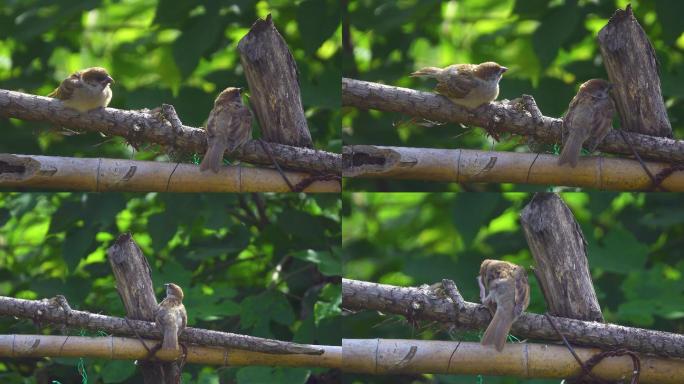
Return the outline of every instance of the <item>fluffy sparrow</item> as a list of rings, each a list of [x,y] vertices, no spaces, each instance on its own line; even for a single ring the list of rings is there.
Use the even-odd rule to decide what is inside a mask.
[[[563,133],[567,136],[558,161],[559,166],[567,163],[574,168],[577,164],[583,144],[592,153],[612,128],[612,119],[615,109],[609,92],[613,85],[602,79],[591,79],[581,85],[578,92],[569,105],[568,110],[563,118]]]
[[[58,88],[57,88],[47,96],[59,99],[68,107],[72,108],[80,112],[86,112],[98,108],[107,106],[111,100],[112,96],[110,85],[114,83],[113,78],[107,73],[106,69],[99,67],[92,67],[73,73],[69,77],[62,81]]]
[[[247,107],[243,105],[239,88],[229,87],[222,91],[216,99],[212,110],[209,115],[206,129],[207,131],[208,148],[200,165],[201,172],[210,169],[215,172],[219,172],[225,150],[232,152],[251,139],[251,128],[252,116],[250,111]]]
[[[527,274],[524,268],[508,262],[488,259],[482,262],[478,279],[481,303],[489,309],[493,316],[492,320],[484,333],[481,341],[481,345],[494,345],[499,352],[503,349],[508,334],[513,323],[529,305],[529,288]]]
[[[181,288],[174,283],[165,284],[166,290],[166,297],[158,306],[155,318],[156,324],[161,328],[163,335],[162,350],[178,350],[179,346],[178,341],[178,337],[187,324],[187,313],[182,301],[184,296]]]
[[[411,74],[412,77],[428,77],[437,79],[437,84],[435,90],[440,94],[449,98],[452,102],[470,109],[476,108],[483,104],[491,102],[497,98],[499,91],[499,82],[503,74],[508,69],[494,62],[487,62],[479,64],[456,64],[443,68],[429,67],[423,68]]]

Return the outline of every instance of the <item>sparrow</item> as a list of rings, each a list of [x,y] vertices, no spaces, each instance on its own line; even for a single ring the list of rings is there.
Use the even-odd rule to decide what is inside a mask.
[[[486,306],[493,316],[492,320],[482,336],[481,345],[494,345],[498,352],[503,349],[508,334],[513,323],[529,305],[529,286],[526,272],[524,268],[508,262],[488,259],[482,262],[478,279],[480,290],[480,297],[482,304]]]
[[[210,113],[207,124],[207,151],[200,165],[200,170],[204,171],[210,168],[213,172],[217,173],[222,162],[223,156],[225,151],[233,152],[245,143],[251,139],[251,128],[252,116],[250,110],[242,104],[241,92],[240,88],[229,87],[222,91],[215,100],[214,107]]]
[[[114,80],[103,67],[92,67],[73,73],[69,77],[62,81],[58,88],[57,88],[47,96],[62,100],[64,105],[80,112],[85,112],[102,107],[103,108],[107,106],[111,100],[112,96],[112,91],[109,84],[114,84]]]
[[[609,132],[612,126],[612,117],[615,111],[614,105],[609,93],[613,85],[602,79],[591,79],[581,85],[578,92],[569,105],[568,110],[563,118],[563,133],[568,135],[558,160],[558,165],[569,164],[574,168],[577,164],[582,146],[593,152]]]
[[[465,107],[469,109],[474,109],[483,104],[489,103],[497,98],[499,91],[499,82],[503,74],[508,68],[502,66],[494,62],[487,62],[479,64],[456,64],[443,68],[429,67],[423,68],[411,74],[411,77],[427,77],[437,79],[437,84],[435,90],[440,94],[447,97],[454,103]]]
[[[161,328],[163,335],[162,350],[179,350],[178,337],[187,324],[187,313],[182,301],[184,296],[181,288],[177,285],[172,283],[165,284],[166,290],[166,298],[158,305],[155,317],[156,324]]]

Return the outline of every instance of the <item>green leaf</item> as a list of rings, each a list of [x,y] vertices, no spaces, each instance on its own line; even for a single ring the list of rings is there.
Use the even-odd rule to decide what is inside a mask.
[[[131,361],[123,360],[111,360],[105,362],[101,372],[103,381],[106,383],[118,383],[123,381],[132,376],[135,372],[136,368],[135,364]]]
[[[179,2],[175,0],[159,0],[157,6],[153,23],[163,27],[174,27],[181,26],[186,21],[189,16],[190,11],[201,3],[200,1],[192,0],[186,0]]]
[[[684,2],[680,1],[664,0],[655,0],[655,6],[659,21],[662,26],[663,32],[663,37],[666,43],[670,45],[674,45],[676,41],[682,34],[684,30],[684,25],[682,15],[684,15]]]
[[[517,15],[523,19],[538,19],[543,16],[546,11],[547,11],[550,0],[516,0],[512,13]]]
[[[485,193],[477,194],[461,193],[456,196],[453,208],[453,221],[466,246],[470,245],[482,227],[491,219],[490,215],[494,212],[501,196],[498,194],[491,194]]]
[[[97,230],[91,226],[83,226],[85,227],[73,228],[66,232],[64,241],[62,245],[62,255],[70,271],[74,271],[82,259],[84,258],[95,249],[94,245],[95,235],[97,234]]]
[[[539,26],[534,32],[532,36],[533,46],[541,64],[542,68],[548,67],[556,57],[560,47],[565,41],[571,37],[575,29],[579,27],[581,22],[580,13],[575,1],[567,1],[564,5],[553,8],[546,13]]]
[[[271,290],[255,295],[248,296],[241,302],[241,325],[243,329],[253,328],[255,333],[263,337],[271,335],[269,324],[271,321],[285,325],[291,325],[295,318],[293,309],[285,297],[281,292]]]
[[[333,34],[340,24],[340,8],[337,1],[311,0],[306,0],[298,4],[297,11],[297,22],[305,50],[309,55],[313,55],[317,51],[321,44]]]
[[[2,227],[8,222],[11,217],[11,213],[9,209],[5,208],[0,208],[0,227]]]
[[[239,369],[237,376],[237,380],[238,384],[271,384],[269,383],[278,384],[282,383],[295,384],[305,384],[310,375],[310,370],[303,368],[264,367],[247,367]]]
[[[337,276],[341,275],[341,262],[339,254],[328,251],[319,251],[308,249],[310,250],[301,251],[293,253],[293,257],[316,264],[320,272],[328,276]]]
[[[341,314],[341,307],[342,298],[341,285],[337,284],[327,284],[320,293],[319,297],[319,301],[316,302],[314,306],[314,319],[317,326],[321,321],[327,318],[336,317]]]
[[[188,77],[195,69],[200,59],[221,35],[221,18],[220,14],[214,6],[208,6],[205,14],[191,18],[184,27],[181,34],[173,43],[173,56],[180,71],[183,78]],[[216,3],[211,2],[212,5]]]
[[[149,216],[147,225],[149,233],[152,239],[153,248],[157,252],[166,247],[169,241],[173,238],[177,231],[179,223],[174,219],[176,218],[170,210],[166,211]]]
[[[648,246],[639,242],[633,234],[622,228],[617,227],[611,230],[603,239],[603,244],[599,245],[595,241],[589,240],[588,249],[590,259],[592,267],[597,267],[602,268],[608,271],[625,274],[635,270],[641,270],[644,266],[648,257],[649,250]]]

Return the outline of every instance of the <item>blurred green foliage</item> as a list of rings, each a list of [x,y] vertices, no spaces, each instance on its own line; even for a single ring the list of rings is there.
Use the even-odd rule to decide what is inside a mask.
[[[216,0],[68,0],[56,1],[34,0],[0,2],[0,87],[45,96],[73,71],[92,66],[106,67],[116,81],[111,107],[123,109],[155,108],[164,103],[173,104],[184,124],[198,127],[204,124],[217,94],[227,86],[247,87],[236,45],[257,19],[272,14],[274,23],[288,44],[299,68],[302,99],[315,147],[324,150],[340,152],[340,118],[341,34],[339,6],[335,0],[271,1],[243,0],[227,2]],[[0,119],[3,135],[0,152],[75,156],[150,159],[165,158],[161,150],[153,145],[134,150],[121,138],[103,138],[95,132],[67,137],[43,123],[25,122],[13,119]]]
[[[453,279],[466,300],[479,303],[476,279],[481,261],[486,258],[504,259],[527,267],[534,264],[518,219],[521,212],[533,195],[525,193],[444,193],[440,194],[404,193],[381,194],[345,193],[343,197],[343,277],[402,286],[415,286],[440,282],[443,277]],[[684,312],[681,305],[684,300],[684,211],[681,195],[676,194],[657,194],[567,193],[561,195],[576,217],[588,243],[589,264],[597,294],[606,322],[678,333],[684,332]],[[345,317],[343,334],[344,338],[409,338],[477,341],[481,337],[478,332],[455,331],[451,333],[435,324],[420,324],[414,327],[398,316],[362,311]],[[405,377],[391,377],[351,375],[344,380],[351,383],[474,383],[474,377],[430,375]],[[536,279],[530,273],[531,295],[530,312],[542,313],[546,311],[543,297]],[[516,379],[487,377],[484,383],[517,383]],[[558,380],[532,382],[554,383]]]
[[[524,93],[533,95],[544,115],[561,117],[581,83],[591,78],[607,78],[596,40],[597,34],[617,8],[623,8],[631,2],[635,14],[654,46],[660,65],[662,89],[675,136],[684,138],[684,18],[677,16],[684,13],[684,2],[661,0],[613,0],[609,1],[571,0],[403,0],[394,2],[375,0],[351,0],[343,15],[343,25],[349,24],[351,40],[344,43],[343,74],[347,77],[422,90],[433,90],[434,81],[407,77],[410,73],[424,66],[445,66],[457,63],[478,63],[492,60],[510,68],[501,81],[500,99],[514,99]],[[517,136],[503,136],[498,143],[486,136],[483,130],[453,124],[437,125],[422,121],[412,122],[410,118],[400,114],[344,108],[342,135],[344,143],[437,148],[467,148],[510,151],[529,151],[524,139]],[[345,186],[355,190],[429,191],[459,190],[458,185],[430,182],[349,179]],[[521,190],[520,186],[504,185],[496,190]],[[558,150],[547,147],[550,153]]]
[[[340,221],[341,199],[335,195],[273,194],[256,195],[108,194],[61,193],[57,194],[0,194],[0,295],[28,299],[39,299],[64,294],[73,308],[115,316],[125,315],[105,251],[120,233],[131,232],[148,259],[157,297],[163,298],[163,283],[174,282],[184,288],[190,326],[312,344],[340,345],[341,260],[340,251],[341,225]],[[313,379],[332,372],[325,369],[309,368],[237,367],[218,370],[214,367],[187,364],[184,371],[184,382],[277,383],[284,376],[289,383],[322,382]],[[0,359],[0,383],[36,383],[38,376],[66,383],[81,382],[76,368],[78,359]],[[142,379],[133,362],[84,359],[90,383],[140,383]],[[41,331],[30,321],[0,316],[0,334],[34,334]],[[83,330],[69,328],[69,334],[81,335]],[[59,326],[51,330],[59,335]]]

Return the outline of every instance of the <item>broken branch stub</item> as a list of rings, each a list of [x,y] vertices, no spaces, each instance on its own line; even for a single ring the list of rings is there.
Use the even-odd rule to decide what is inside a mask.
[[[250,103],[255,113],[260,126],[263,138],[267,141],[301,147],[313,147],[313,145],[302,104],[296,63],[285,41],[274,26],[270,15],[264,20],[258,19],[252,26],[249,32],[239,42],[238,49],[251,95]]]
[[[618,9],[603,28],[599,32],[597,40],[603,58],[610,82],[614,84],[613,95],[620,117],[622,129],[654,136],[672,137],[672,130],[668,117],[661,91],[661,86],[658,74],[658,65],[655,51],[646,34],[634,16],[630,5],[624,10]]]

